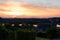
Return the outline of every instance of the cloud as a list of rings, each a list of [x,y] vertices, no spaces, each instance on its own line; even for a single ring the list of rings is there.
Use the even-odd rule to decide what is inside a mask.
[[[8,17],[6,18],[13,17],[17,17],[21,18],[19,17],[24,18],[40,18],[53,17],[58,17],[56,16],[60,17],[60,9],[48,8],[43,7],[39,6],[30,5],[30,4],[23,2],[16,2],[10,1],[12,2],[0,2],[0,16],[3,17]],[[12,12],[13,11],[18,11],[23,13],[23,15],[16,16],[15,14],[15,16],[11,15],[7,15],[10,14],[7,12]]]
[[[60,9],[60,0],[0,0],[1,1],[6,2],[10,1],[11,2],[24,2],[32,5],[33,6],[37,6],[46,7],[53,8]]]
[[[14,1],[15,0],[0,0],[2,2]]]

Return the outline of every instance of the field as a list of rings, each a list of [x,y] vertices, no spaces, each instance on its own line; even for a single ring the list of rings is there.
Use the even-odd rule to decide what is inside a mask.
[[[52,40],[50,39],[44,38],[36,37],[36,40]]]

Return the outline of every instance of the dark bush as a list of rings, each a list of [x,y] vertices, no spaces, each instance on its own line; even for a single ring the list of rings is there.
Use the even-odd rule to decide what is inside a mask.
[[[17,32],[17,40],[35,40],[36,35],[36,31],[32,30],[24,29],[18,29],[21,30]]]
[[[15,27],[11,28],[13,27],[9,28],[3,27],[0,25],[0,40],[35,40],[36,35],[36,31],[34,29],[26,28],[21,28]],[[12,29],[13,29],[13,30],[12,31]]]

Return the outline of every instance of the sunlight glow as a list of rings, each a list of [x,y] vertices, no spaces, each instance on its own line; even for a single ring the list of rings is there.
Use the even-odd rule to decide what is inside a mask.
[[[34,6],[24,2],[15,2],[11,1],[13,2],[6,2],[0,3],[1,4],[0,7],[0,17],[6,18],[4,17],[9,18],[42,18],[55,17],[60,17],[60,9],[49,8],[43,7]],[[36,26],[36,25],[35,24],[35,26]]]
[[[22,15],[24,13],[18,12],[8,12],[8,15]]]

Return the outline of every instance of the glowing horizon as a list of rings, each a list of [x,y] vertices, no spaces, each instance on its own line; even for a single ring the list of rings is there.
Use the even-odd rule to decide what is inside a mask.
[[[38,7],[36,6],[31,5],[25,2],[16,2],[10,1],[12,2],[0,2],[0,17],[4,17],[9,18],[7,17],[12,18],[16,17],[19,18],[42,18],[55,17],[60,17],[60,9],[51,8],[39,6]]]

